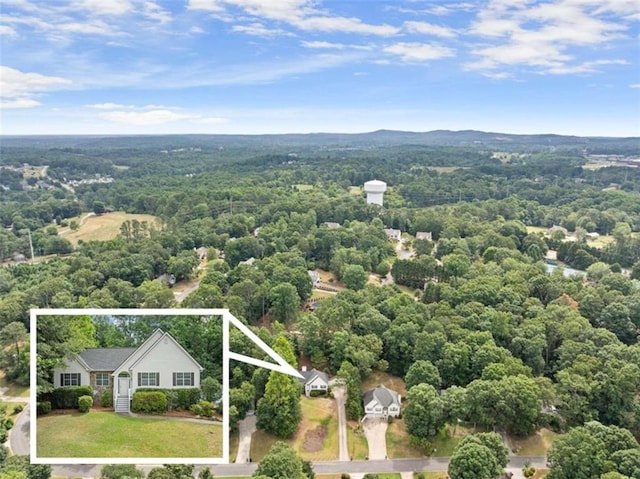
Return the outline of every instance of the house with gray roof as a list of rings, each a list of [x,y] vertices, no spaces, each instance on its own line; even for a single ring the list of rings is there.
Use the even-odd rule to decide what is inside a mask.
[[[115,412],[129,412],[131,397],[137,388],[160,388],[164,389],[200,387],[200,374],[203,368],[171,335],[158,329],[142,344],[136,348],[88,348],[74,357],[67,360],[65,365],[54,369],[53,383],[55,387],[88,385],[92,387],[97,397],[106,391],[112,391]]]
[[[306,397],[310,396],[311,391],[322,391],[326,393],[329,387],[329,379],[327,374],[314,368],[309,371],[304,365],[299,372],[305,378],[299,380],[304,386],[304,390]]]
[[[387,388],[383,385],[381,385],[364,393],[363,400],[365,415],[375,417],[381,417],[386,418],[390,416],[393,417],[397,417],[400,415],[401,397],[397,392]]]

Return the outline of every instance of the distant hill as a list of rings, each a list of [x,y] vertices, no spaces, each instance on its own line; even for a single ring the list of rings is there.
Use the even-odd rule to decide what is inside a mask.
[[[522,135],[466,130],[461,131],[439,130],[420,132],[385,130],[354,134],[334,133],[284,134],[260,135],[157,135],[109,136],[0,136],[0,146],[5,148],[20,147],[40,148],[119,149],[141,149],[154,148],[161,149],[194,148],[212,149],[221,148],[253,148],[265,151],[275,151],[283,148],[310,147],[317,149],[350,148],[365,149],[373,147],[408,146],[441,146],[468,147],[498,150],[532,150],[577,149],[586,150],[591,153],[612,153],[621,152],[640,155],[640,137],[619,138],[615,137],[586,137],[545,134]]]

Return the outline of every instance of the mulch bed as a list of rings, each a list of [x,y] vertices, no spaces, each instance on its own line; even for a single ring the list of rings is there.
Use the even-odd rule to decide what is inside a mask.
[[[306,432],[302,448],[303,452],[317,452],[322,450],[323,443],[325,438],[327,434],[327,427],[323,425],[319,425],[312,430]]]

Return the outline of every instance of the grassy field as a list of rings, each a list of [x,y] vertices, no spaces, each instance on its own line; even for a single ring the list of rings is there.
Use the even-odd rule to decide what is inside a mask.
[[[350,186],[349,189],[349,194],[356,196],[357,196],[361,195],[363,190],[362,187],[354,186]]]
[[[354,460],[363,460],[367,458],[368,454],[368,444],[363,432],[357,429],[358,424],[354,421],[348,421],[347,426],[347,444],[350,457]]]
[[[544,428],[530,436],[523,438],[509,436],[508,441],[510,449],[518,456],[542,456],[546,455],[547,451],[550,447],[558,434],[548,429]]]
[[[103,215],[87,217],[77,231],[73,231],[68,228],[61,228],[58,233],[76,246],[79,240],[87,241],[94,240],[107,240],[115,238],[120,234],[120,228],[123,222],[127,220],[137,220],[140,222],[146,221],[150,226],[156,223],[157,218],[151,215],[141,214],[130,214],[123,212],[114,212]]]
[[[328,398],[311,398],[301,397],[301,403],[303,419],[294,437],[284,441],[288,444],[304,459],[313,461],[326,460],[337,460],[339,453],[338,424],[337,413],[335,409],[335,400]],[[273,444],[281,439],[259,430],[252,435],[251,450],[251,459],[255,462],[260,460],[266,455]]]
[[[425,479],[448,479],[449,477],[447,473],[448,472],[441,471],[443,472],[433,472],[429,471],[431,472],[423,472],[422,474]],[[417,478],[419,473],[414,473],[414,478]]]
[[[405,382],[402,378],[392,375],[390,373],[378,371],[373,371],[362,383],[361,391],[365,392],[382,384],[386,387],[395,391],[400,394],[403,401],[407,394]]]
[[[424,448],[412,446],[409,439],[409,435],[406,429],[406,425],[404,419],[393,419],[393,421],[389,423],[386,434],[387,454],[390,459],[425,457],[425,453]]]
[[[179,457],[222,457],[222,427],[218,424],[204,424],[162,419],[144,419],[118,415],[112,412],[93,412],[85,414],[77,413],[41,416],[37,420],[37,453],[39,457],[153,457],[161,458]]]
[[[0,388],[7,388],[7,391],[5,392],[5,396],[14,397],[20,397],[29,398],[29,386],[21,386],[8,382],[5,377],[4,372],[0,372]]]

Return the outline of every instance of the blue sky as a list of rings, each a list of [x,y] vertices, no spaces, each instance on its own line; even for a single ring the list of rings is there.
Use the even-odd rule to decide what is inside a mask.
[[[473,129],[514,133],[546,133],[619,136],[640,136],[640,11],[637,0],[340,1],[297,0],[2,0],[0,7],[0,132],[4,134],[96,134],[362,132],[385,128],[416,131]]]

